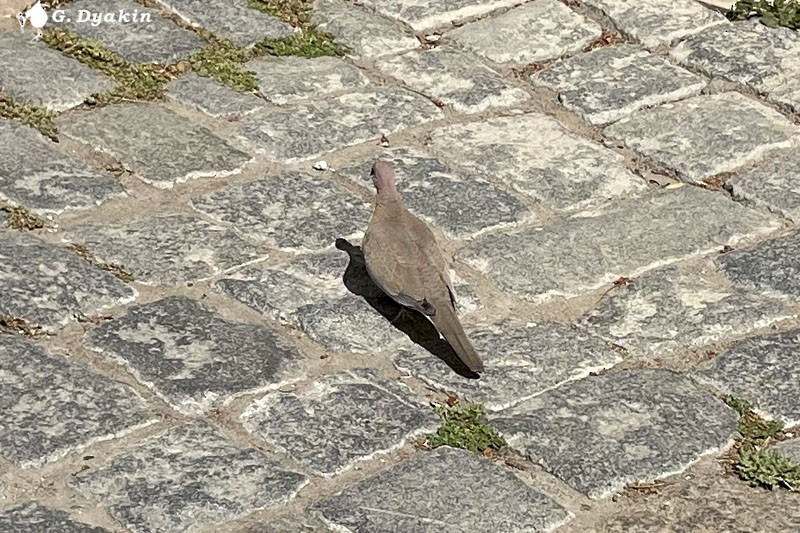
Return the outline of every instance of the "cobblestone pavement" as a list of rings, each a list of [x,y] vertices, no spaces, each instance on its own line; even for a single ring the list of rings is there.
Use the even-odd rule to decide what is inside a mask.
[[[0,242],[0,532],[367,532],[800,531],[800,496],[788,490],[752,488],[729,472],[724,461],[737,433],[737,414],[721,400],[728,394],[751,401],[759,415],[787,424],[779,452],[800,462],[800,359],[800,39],[796,32],[727,19],[693,0],[535,0],[519,6],[517,0],[316,0],[310,20],[350,49],[347,57],[258,57],[247,62],[258,90],[241,92],[193,72],[174,77],[158,102],[129,98],[99,106],[94,96],[115,89],[111,76],[20,32],[15,18],[5,19],[0,37],[0,109],[51,110],[58,133],[46,136],[23,120],[0,117],[0,199],[5,207]],[[372,194],[367,168],[381,154],[394,160],[409,208],[430,222],[453,258],[463,321],[488,367],[481,380],[467,379],[422,346],[425,333],[414,320],[391,322],[398,309],[369,282],[358,245],[370,213]],[[154,15],[148,23],[63,24],[129,63],[179,63],[205,47],[211,33],[242,47],[294,35],[292,25],[235,0],[78,0],[58,7],[103,12],[137,9]],[[446,446],[427,451],[417,442],[440,424],[429,404],[450,394],[482,404],[511,451],[490,458]],[[19,206],[42,218],[43,229],[14,229]]]

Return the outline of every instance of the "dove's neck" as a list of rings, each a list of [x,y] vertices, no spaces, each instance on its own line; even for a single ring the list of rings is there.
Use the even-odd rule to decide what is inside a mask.
[[[402,206],[403,204],[402,200],[396,188],[392,187],[384,187],[376,194],[376,205],[377,205],[389,208],[396,206]]]

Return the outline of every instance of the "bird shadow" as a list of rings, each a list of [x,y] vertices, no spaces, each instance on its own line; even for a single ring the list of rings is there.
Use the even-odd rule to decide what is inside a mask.
[[[473,372],[462,362],[448,342],[442,339],[430,321],[418,312],[402,307],[382,291],[372,280],[367,272],[362,249],[343,238],[337,238],[335,244],[336,248],[347,253],[350,259],[343,275],[343,283],[352,294],[362,297],[371,307],[389,321],[393,327],[408,336],[410,340],[444,362],[455,372],[465,378],[476,379],[480,376]]]

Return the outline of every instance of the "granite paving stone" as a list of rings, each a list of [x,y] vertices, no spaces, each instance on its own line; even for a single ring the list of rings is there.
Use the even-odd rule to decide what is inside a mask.
[[[640,109],[682,99],[699,94],[706,84],[704,79],[681,68],[677,67],[637,46],[624,45],[600,47],[590,52],[562,60],[530,77],[534,85],[547,87],[557,92],[559,101],[567,108],[578,113],[593,125],[602,124],[615,121]]]
[[[372,533],[388,533],[398,531],[410,533],[422,533],[468,531],[501,531],[511,533],[550,531],[570,520],[573,515],[546,495],[527,485],[508,470],[489,460],[462,449],[441,447],[433,451],[422,454],[366,479],[312,506],[312,511],[318,514],[330,527],[343,531],[368,531]]]
[[[40,504],[36,502],[29,502],[6,510],[0,513],[0,530],[6,533],[48,533],[52,532],[65,533],[109,533],[107,529],[92,526],[72,519],[67,512]]]
[[[639,112],[605,128],[606,135],[622,142],[628,147],[653,159],[658,163],[677,170],[682,177],[691,181],[699,181],[759,160],[771,151],[794,146],[797,142],[800,129],[779,113],[737,92],[698,96],[676,103],[670,103]]]
[[[135,63],[146,63],[169,64],[185,59],[193,52],[205,47],[208,43],[196,34],[160,16],[157,12],[131,0],[78,0],[59,7],[63,12],[64,18],[63,22],[50,21],[54,28],[66,28],[84,38],[93,40],[98,42],[124,60]],[[86,15],[81,11],[93,14],[114,15],[114,22],[101,22],[85,21]]]
[[[786,154],[777,154],[743,175],[732,178],[726,182],[726,186],[735,197],[749,201],[761,206],[765,206],[771,210],[793,220],[796,224],[800,222],[800,152],[793,151]]]
[[[239,138],[256,152],[272,160],[288,163],[319,157],[328,152],[380,138],[381,134],[390,134],[440,118],[444,115],[429,99],[405,90],[388,87],[380,87],[370,91],[364,90],[346,94],[333,98],[308,102],[285,108],[256,113],[245,118],[238,129]]]
[[[133,289],[109,273],[93,266],[82,258],[64,248],[46,243],[40,239],[29,234],[9,231],[0,233],[0,313],[23,320],[46,331],[58,330],[72,320],[75,314],[92,315],[107,308],[124,304],[133,300],[136,294]]]
[[[781,442],[770,447],[775,452],[794,461],[796,464],[800,464],[800,438],[794,438],[794,439]]]
[[[533,217],[532,213],[519,198],[502,190],[471,170],[462,171],[417,148],[400,147],[386,150],[382,158],[392,161],[397,175],[397,184],[405,203],[411,211],[445,233],[448,237],[456,239],[470,237],[491,229],[515,225]],[[370,171],[373,160],[363,164],[337,169],[337,173],[347,176],[373,190]]]
[[[570,297],[599,288],[622,277],[634,277],[655,267],[720,250],[725,244],[734,245],[741,240],[769,233],[779,228],[778,221],[758,212],[749,210],[719,194],[693,187],[685,187],[651,193],[642,197],[619,201],[604,210],[582,214],[541,227],[535,227],[509,234],[478,239],[457,254],[457,259],[485,274],[506,290],[522,298],[536,302],[559,296]]]
[[[448,39],[494,62],[507,65],[522,65],[554,59],[570,54],[577,53],[601,36],[602,28],[595,22],[587,19],[557,0],[537,0],[512,9],[500,15],[483,19],[463,26],[447,33]],[[502,35],[503,46],[498,46],[498,35]]]
[[[22,468],[36,468],[96,442],[116,438],[156,421],[144,400],[128,386],[95,373],[61,355],[51,355],[39,346],[19,336],[0,335],[0,382],[2,389],[0,396],[0,427],[0,453],[5,459]]]
[[[448,126],[434,131],[429,147],[436,155],[466,170],[472,170],[500,181],[543,202],[546,207],[558,210],[570,210],[645,191],[647,187],[644,181],[625,169],[621,155],[570,133],[553,118],[537,113],[497,118],[481,122]]]
[[[727,254],[718,259],[718,263],[727,276],[736,282],[763,292],[795,299],[800,299],[800,232],[794,232],[782,237],[762,242],[752,247]]]
[[[103,324],[90,332],[86,341],[89,348],[126,367],[139,381],[165,399],[175,408],[189,414],[199,414],[218,406],[242,393],[275,388],[301,378],[304,366],[297,350],[291,343],[262,326],[230,321],[196,301],[185,297],[173,296],[140,306],[131,307],[125,315]]]
[[[298,172],[287,172],[282,174],[239,185],[235,185],[192,199],[192,206],[199,211],[215,219],[232,225],[240,232],[247,236],[286,251],[311,251],[327,248],[334,245],[336,239],[360,236],[366,227],[370,212],[369,204],[326,177]]]
[[[22,205],[33,212],[59,214],[66,210],[85,209],[98,205],[109,199],[127,194],[124,187],[110,175],[90,167],[59,150],[57,145],[32,128],[10,120],[0,119],[0,197],[16,205]]]
[[[467,113],[477,113],[493,107],[504,107],[513,106],[530,98],[524,90],[514,86],[488,67],[482,64],[474,54],[447,47],[438,47],[433,49],[411,52],[398,56],[376,59],[375,64],[378,69],[390,75],[409,87],[452,106],[457,111]]]
[[[114,88],[115,84],[111,79],[72,59],[50,48],[41,42],[31,43],[28,35],[13,33],[0,33],[0,90],[19,103],[41,106],[53,111],[60,112],[79,105],[93,94],[107,92]]]
[[[311,98],[319,98],[327,94],[365,87],[369,82],[359,69],[339,58],[329,57],[308,58],[290,56],[286,57],[262,57],[249,62],[244,66],[257,75],[260,94],[272,103],[281,105]]]
[[[781,419],[788,427],[800,423],[800,329],[779,333],[752,337],[738,342],[726,351],[712,360],[697,372],[697,378],[710,383],[724,393],[733,395],[751,402],[757,411],[773,419]]]
[[[330,533],[330,531],[320,520],[305,513],[300,514],[296,513],[278,518],[272,518],[265,522],[263,519],[253,519],[238,529],[232,530],[236,533]]]
[[[266,101],[252,94],[238,92],[209,78],[190,73],[174,80],[167,85],[167,97],[187,107],[196,109],[212,117],[229,119],[241,117],[262,109],[268,105]]]
[[[248,47],[266,39],[277,39],[289,36],[293,33],[292,27],[279,19],[261,11],[249,8],[246,0],[157,0],[159,4],[171,11],[178,14],[180,18],[193,26],[204,28],[212,32],[219,37],[227,39],[239,46]]]
[[[417,33],[486,14],[503,7],[510,7],[518,3],[518,0],[417,0],[410,2],[399,0],[366,0],[364,3],[378,12],[389,17],[395,18],[410,25]]]
[[[732,443],[737,424],[737,414],[707,391],[681,375],[660,369],[633,369],[583,379],[544,393],[497,415],[490,421],[513,448],[518,450],[547,471],[592,498],[607,497],[631,482],[646,482],[682,471],[704,455],[718,452]]]
[[[551,322],[527,323],[506,319],[497,322],[469,329],[468,334],[485,363],[486,369],[479,380],[465,378],[453,371],[446,363],[415,345],[400,350],[393,363],[400,371],[413,375],[438,390],[457,395],[462,401],[482,403],[489,411],[502,410],[568,381],[583,378],[589,374],[612,366],[622,360],[618,351],[610,347],[607,343],[571,326]]]
[[[171,284],[200,281],[252,262],[267,258],[268,254],[263,247],[248,243],[227,227],[208,222],[194,214],[175,213],[135,218],[122,224],[86,224],[72,228],[62,236],[62,240],[85,245],[99,261],[120,265],[139,282],[152,285]]]
[[[764,296],[758,292],[712,283],[698,275],[686,274],[673,266],[651,272],[624,285],[618,287],[581,319],[581,324],[591,332],[624,347],[630,356],[655,358],[666,357],[686,348],[697,348],[725,340],[743,336],[754,330],[767,327],[777,322],[794,317],[797,313],[787,307],[779,300]]]
[[[195,124],[161,104],[149,103],[124,103],[100,108],[87,112],[64,117],[58,124],[62,134],[77,141],[84,143],[115,158],[144,182],[161,189],[168,189],[191,179],[222,177],[238,174],[251,159],[249,155],[233,147],[206,128]]]
[[[332,476],[350,468],[356,463],[394,450],[421,433],[435,431],[439,424],[439,419],[425,403],[413,397],[413,393],[403,384],[381,378],[373,370],[357,369],[316,379],[306,390],[290,393],[272,393],[252,403],[240,416],[243,425],[252,434],[282,451],[295,461],[317,474]]]
[[[679,38],[697,33],[709,27],[727,23],[726,18],[719,12],[703,7],[700,3],[693,0],[641,0],[635,4],[625,0],[587,0],[586,3],[591,7],[599,9],[612,19],[618,29],[650,48],[668,44]]]
[[[308,481],[304,475],[285,469],[253,448],[244,447],[231,441],[217,428],[208,422],[197,420],[168,429],[113,457],[96,468],[73,477],[69,484],[88,498],[99,502],[117,520],[134,533],[166,531],[179,533],[217,526],[261,510],[281,505],[292,499]]]
[[[339,0],[314,0],[311,16],[311,20],[320,30],[325,31],[334,36],[337,42],[349,48],[348,55],[365,59],[405,52],[420,47],[420,43],[412,31],[402,24],[394,20],[378,15],[361,5]]]
[[[800,38],[795,31],[784,28],[769,28],[755,21],[742,21],[712,27],[679,43],[671,53],[671,57],[680,63],[713,76],[744,84],[768,95],[771,100],[790,106],[796,112],[800,112]]]

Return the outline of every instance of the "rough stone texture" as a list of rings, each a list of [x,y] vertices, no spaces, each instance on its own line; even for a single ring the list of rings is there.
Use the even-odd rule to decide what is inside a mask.
[[[89,347],[125,367],[141,382],[152,389],[177,409],[190,414],[198,414],[220,405],[241,393],[278,387],[285,382],[298,379],[302,376],[301,357],[292,344],[262,326],[228,321],[218,314],[185,297],[168,297],[152,303],[131,308],[124,316],[103,324],[89,334],[87,341]]]
[[[600,9],[613,20],[618,29],[650,48],[669,43],[676,39],[697,33],[709,27],[727,22],[724,16],[718,12],[704,7],[694,0],[643,0],[633,3],[626,0],[586,0],[589,6]]]
[[[97,260],[121,266],[139,282],[147,284],[173,284],[200,281],[268,256],[266,251],[245,241],[229,228],[208,222],[193,214],[164,214],[138,218],[121,225],[89,224],[76,227],[64,233],[63,240],[85,245]]]
[[[800,232],[795,232],[783,237],[763,242],[750,248],[724,255],[717,260],[719,264],[726,274],[736,282],[756,289],[763,292],[800,299]]]
[[[290,56],[288,57],[262,57],[249,62],[244,66],[257,75],[260,94],[274,104],[284,104],[312,98],[320,98],[327,94],[360,88],[368,85],[368,80],[359,69],[341,59],[332,57],[322,57],[310,59]]]
[[[412,374],[438,390],[455,394],[463,401],[480,403],[492,411],[504,409],[528,399],[544,391],[566,382],[582,378],[593,372],[610,367],[622,360],[618,352],[600,340],[592,337],[574,327],[555,323],[525,324],[510,319],[470,329],[468,333],[477,351],[483,357],[486,369],[479,380],[465,378],[455,372],[445,362],[416,346],[400,350],[393,363],[401,371]]]
[[[278,109],[252,115],[243,120],[238,131],[240,138],[257,152],[265,155],[271,159],[288,163],[318,157],[328,152],[379,138],[381,134],[389,134],[442,117],[442,112],[428,99],[405,90],[379,87],[372,91],[356,92],[329,99],[301,104],[285,109]]]
[[[250,405],[240,417],[245,429],[279,449],[297,462],[315,473],[330,476],[350,468],[356,462],[369,459],[397,448],[420,433],[435,431],[440,422],[427,405],[416,399],[404,385],[381,378],[374,371],[358,369],[317,379],[308,389],[294,393],[273,393],[262,398]]]
[[[533,216],[529,209],[516,197],[495,186],[473,171],[463,171],[447,164],[417,148],[398,148],[387,150],[381,158],[392,159],[397,176],[397,185],[405,203],[411,211],[442,231],[450,238],[467,238],[490,229],[506,226],[511,226],[529,219]],[[372,160],[363,164],[336,170],[340,173],[374,190],[370,174]]]
[[[484,57],[501,64],[522,65],[554,59],[580,51],[601,36],[602,30],[598,24],[583,17],[558,0],[538,0],[513,9],[494,17],[490,17],[461,27],[447,33],[448,38]],[[502,46],[498,46],[498,35],[502,35]]]
[[[144,182],[162,189],[172,188],[175,184],[202,177],[221,177],[237,174],[250,159],[248,155],[234,148],[207,129],[197,125],[160,104],[150,103],[129,103],[103,107],[85,113],[75,114],[61,120],[59,124],[60,132],[66,136],[89,145],[115,158]]]
[[[547,392],[499,414],[492,422],[512,447],[517,449],[551,473],[592,498],[606,497],[631,482],[645,482],[681,471],[702,456],[725,448],[732,440],[737,424],[737,415],[720,400],[686,378],[665,370],[639,369],[586,378]]]
[[[518,3],[518,0],[418,0],[412,3],[402,0],[366,0],[364,3],[386,16],[397,19],[410,25],[416,32],[420,32],[469,18],[477,17],[503,7],[510,7]]]
[[[35,502],[31,502],[5,510],[0,515],[0,531],[7,533],[48,533],[52,532],[65,533],[110,533],[106,529],[99,527],[94,527],[84,523],[73,520],[67,512],[53,508],[44,506]]]
[[[728,350],[714,359],[697,373],[699,378],[712,384],[723,392],[752,402],[757,411],[771,418],[781,419],[788,427],[800,423],[800,329],[788,332],[752,337],[737,343]]]
[[[94,442],[115,438],[156,421],[148,412],[146,403],[129,387],[88,370],[62,356],[52,356],[33,343],[18,336],[0,335],[0,428],[0,454],[6,459],[23,468],[35,468],[58,459],[71,452],[84,448]]]
[[[233,225],[237,230],[250,237],[286,251],[307,251],[331,247],[337,238],[346,238],[361,235],[367,224],[370,212],[369,204],[327,178],[298,172],[289,172],[240,185],[235,185],[192,199],[193,208],[216,219]]]
[[[794,439],[782,442],[771,446],[772,450],[794,461],[795,463],[800,464],[800,438],[794,438]]]
[[[170,82],[167,86],[167,96],[185,106],[196,109],[213,117],[222,118],[237,118],[257,111],[267,106],[267,102],[255,95],[238,92],[211,79],[190,73]]]
[[[169,429],[112,458],[97,468],[72,478],[71,485],[89,498],[99,502],[108,509],[111,515],[134,533],[158,531],[181,532],[218,525],[262,509],[280,505],[291,499],[308,480],[305,476],[285,469],[253,448],[244,448],[228,440],[219,429],[204,421],[197,420],[187,424]]]
[[[734,244],[746,237],[769,233],[779,228],[778,222],[758,212],[748,210],[721,195],[691,187],[682,187],[619,202],[602,211],[575,216],[541,228],[533,228],[501,236],[480,239],[460,252],[457,258],[492,278],[503,288],[531,301],[540,301],[555,296],[575,296],[613,282],[622,276],[631,277],[658,266],[718,250],[725,244]]]
[[[778,300],[765,297],[757,292],[713,284],[697,275],[689,275],[672,266],[649,273],[617,288],[585,315],[581,322],[593,333],[624,347],[630,356],[665,357],[685,348],[697,348],[727,339],[741,337],[753,330],[766,327],[781,320],[790,318],[797,314]]]
[[[265,39],[276,39],[292,35],[292,27],[279,19],[260,11],[248,8],[246,0],[157,0],[159,4],[176,13],[185,21],[194,26],[201,27],[211,31],[217,36],[228,39],[238,46],[247,47]]]
[[[68,209],[84,209],[98,205],[110,198],[126,194],[124,187],[111,176],[89,167],[57,149],[57,145],[46,138],[36,130],[10,120],[0,119],[0,198],[39,213],[60,213]]]
[[[181,28],[172,22],[159,16],[156,12],[130,0],[79,0],[60,7],[67,18],[61,23],[50,21],[55,28],[63,27],[83,37],[97,41],[123,59],[135,63],[154,63],[163,64],[174,63],[188,57],[190,53],[206,46],[207,42],[191,31]],[[95,25],[89,21],[80,22],[79,15],[81,10],[102,14],[113,14],[118,21],[120,10],[128,16],[129,22],[101,22]],[[149,13],[149,21],[144,16]]]
[[[792,137],[797,139],[800,129],[779,113],[737,92],[725,93],[696,97],[676,103],[665,104],[625,118],[605,129],[606,135],[623,142],[626,146],[643,154],[666,166],[676,169],[682,176],[693,181],[699,181],[758,160],[774,149],[793,147]]]
[[[730,179],[726,182],[726,186],[734,196],[751,201],[758,205],[767,207],[771,210],[793,220],[796,224],[800,223],[800,152],[796,150],[786,154],[777,154],[771,159],[764,162],[756,168],[741,176]]]
[[[367,479],[314,505],[312,509],[323,517],[327,524],[342,531],[368,531],[372,533],[388,533],[398,531],[410,533],[431,533],[441,531],[501,531],[505,533],[518,533],[530,531],[549,531],[569,520],[572,515],[544,494],[526,485],[511,472],[488,460],[465,450],[442,447],[399,464]]]
[[[519,191],[541,200],[547,207],[559,210],[570,210],[601,202],[613,198],[623,197],[646,190],[646,184],[622,166],[623,157],[599,145],[573,135],[552,118],[538,113],[498,118],[480,122],[449,126],[434,131],[430,148],[445,161],[451,161],[459,167],[498,179]]]
[[[529,99],[529,95],[523,90],[512,85],[497,73],[484,65],[473,54],[446,47],[439,47],[428,50],[410,52],[400,56],[378,59],[375,64],[377,68],[392,76],[411,88],[450,105],[457,111],[467,113],[480,112],[492,107],[506,107],[515,105]]]
[[[420,47],[420,43],[409,29],[397,22],[378,15],[360,5],[340,0],[315,0],[311,16],[312,23],[316,24],[319,29],[333,35],[336,41],[348,47],[352,56],[364,58],[371,58],[400,53]]]
[[[791,106],[796,112],[800,112],[800,38],[795,31],[784,28],[769,28],[755,21],[742,21],[713,27],[680,43],[671,53],[672,58],[683,64],[711,75],[747,85],[768,95],[771,100]]]
[[[114,88],[115,84],[111,79],[72,59],[50,48],[41,42],[31,43],[30,34],[0,33],[0,89],[17,102],[45,107],[53,111],[63,111],[79,105],[92,94],[106,92]]]
[[[560,61],[554,65],[535,74],[531,79],[533,83],[556,91],[560,102],[567,108],[578,113],[592,124],[602,124],[615,121],[640,109],[693,96],[699,93],[706,84],[705,80],[654,55],[634,45],[603,46],[587,53]]]
[[[263,519],[253,519],[241,527],[233,530],[233,533],[330,533],[330,529],[325,526],[320,520],[305,513],[297,515],[296,513],[275,519],[270,519],[265,522]]]
[[[131,288],[108,272],[96,268],[77,255],[63,248],[51,245],[28,234],[8,231],[0,233],[0,313],[22,319],[47,331],[57,330],[72,320],[75,314],[92,315],[106,308],[124,304],[134,299],[135,293]]]

